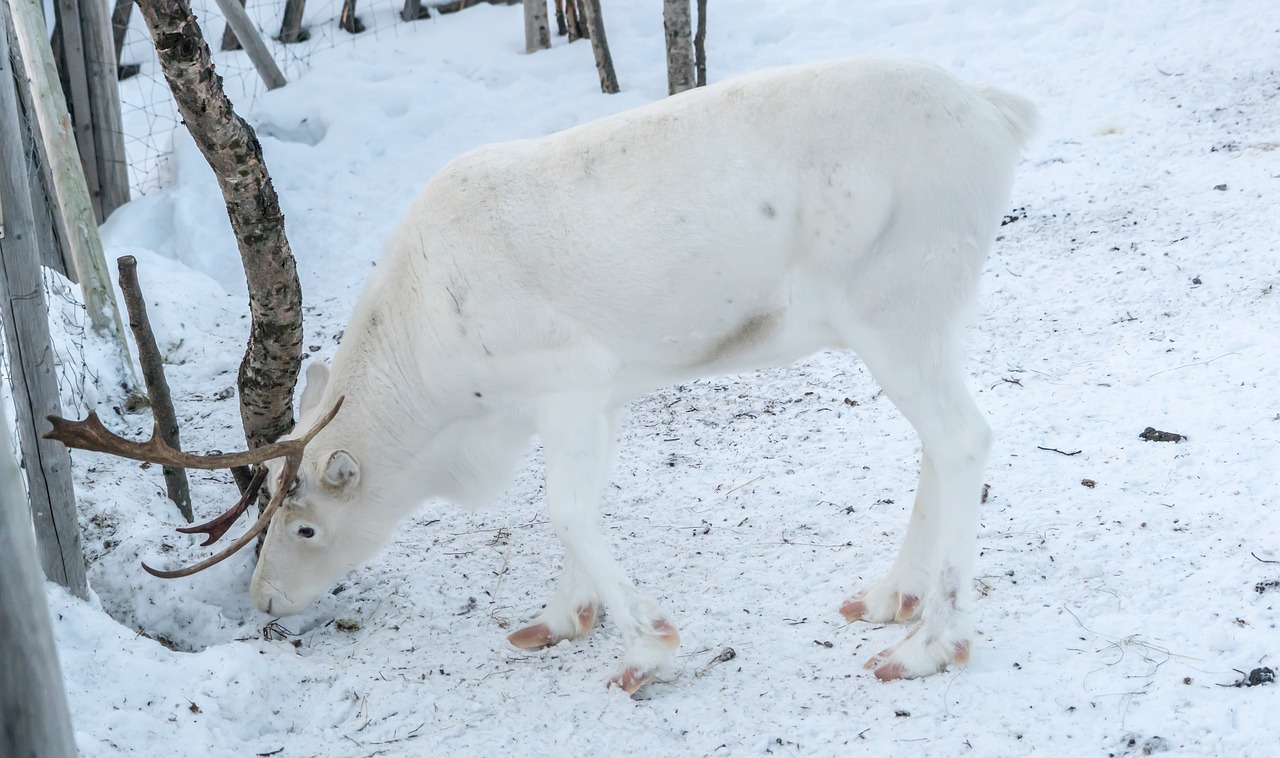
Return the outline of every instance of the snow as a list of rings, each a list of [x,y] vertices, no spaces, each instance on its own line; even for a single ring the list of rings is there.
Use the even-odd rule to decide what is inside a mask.
[[[634,404],[605,505],[607,534],[638,584],[665,605],[684,637],[674,662],[633,700],[603,686],[621,651],[608,619],[591,637],[532,654],[509,647],[504,637],[548,600],[561,555],[543,513],[536,451],[499,504],[477,513],[432,503],[406,522],[387,550],[273,635],[247,597],[251,552],[188,579],[163,582],[141,572],[139,559],[175,566],[208,554],[180,534],[157,469],[86,453],[73,456],[94,598],[86,604],[48,586],[78,745],[84,756],[747,755],[921,754],[926,755],[1273,755],[1278,687],[1222,687],[1277,659],[1280,535],[1280,263],[1280,148],[1280,22],[1272,0],[978,1],[721,0],[712,4],[707,47],[711,80],[774,65],[868,53],[917,57],[1031,97],[1044,121],[1018,172],[1010,210],[984,276],[983,308],[971,331],[970,383],[997,433],[980,532],[978,635],[971,664],[924,680],[879,684],[861,665],[901,636],[902,627],[844,623],[836,611],[844,597],[887,572],[904,530],[918,463],[918,440],[855,359],[825,353],[791,368],[672,386]],[[423,183],[450,158],[480,143],[548,133],[665,96],[661,2],[610,0],[605,19],[623,93],[601,96],[587,41],[525,56],[520,8],[482,6],[406,26],[394,24],[395,2],[361,11],[382,32],[352,41],[319,33],[308,69],[275,93],[233,92],[259,133],[283,205],[306,300],[307,353],[328,359],[383,240]],[[248,327],[239,260],[212,175],[183,131],[153,180],[166,185],[120,209],[103,229],[109,256],[136,255],[188,445],[229,451],[242,441],[233,386]],[[94,366],[107,425],[141,437],[151,419],[113,411],[112,369]],[[227,475],[192,473],[197,512],[209,516],[233,498]],[[311,2],[308,23],[332,28],[336,2]],[[1182,443],[1140,441],[1146,426],[1186,435]],[[240,54],[218,54],[219,65],[243,65]]]

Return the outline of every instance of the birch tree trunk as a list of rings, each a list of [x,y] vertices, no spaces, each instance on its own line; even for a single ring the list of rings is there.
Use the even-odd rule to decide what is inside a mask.
[[[696,0],[697,12],[697,26],[694,40],[696,83],[698,87],[706,86],[706,61],[705,46],[706,28],[707,0]]]
[[[525,28],[526,52],[531,53],[541,49],[549,49],[551,44],[546,0],[523,0],[523,4]]]
[[[0,402],[0,576],[5,577],[0,583],[0,755],[27,758],[71,758],[76,755],[71,722],[58,663],[52,627],[37,560],[21,473],[14,455],[7,408]]]
[[[600,79],[602,92],[606,94],[617,94],[620,90],[606,38],[600,0],[585,0],[583,7],[586,17],[586,25],[592,44],[593,50]]]
[[[263,159],[261,146],[253,129],[235,113],[212,66],[209,49],[186,0],[138,0],[138,5],[154,39],[163,70],[187,127],[218,179],[238,245],[247,281],[252,321],[249,343],[239,371],[240,408],[247,441],[254,448],[277,438],[293,426],[292,396],[301,362],[302,332],[301,291],[294,260],[285,233],[284,216]]]
[[[694,57],[692,43],[692,27],[689,0],[664,0],[664,9],[663,16],[666,46],[669,94],[673,95],[691,89],[695,86],[694,69]]]

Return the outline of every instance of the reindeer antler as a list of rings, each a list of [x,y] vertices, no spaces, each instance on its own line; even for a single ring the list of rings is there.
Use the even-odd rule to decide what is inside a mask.
[[[231,526],[256,498],[265,480],[266,474],[266,468],[259,465],[238,502],[224,513],[202,524],[185,527],[179,527],[176,531],[186,534],[206,534],[206,539],[200,546],[208,546],[220,539]]]
[[[106,428],[95,411],[91,411],[83,421],[71,421],[55,415],[47,416],[53,428],[44,435],[45,438],[63,442],[67,447],[110,454],[130,459],[176,467],[212,470],[257,464],[287,455],[295,449],[301,449],[319,429],[324,427],[333,417],[342,404],[341,397],[329,413],[303,438],[274,443],[239,453],[208,455],[196,455],[173,449],[163,442],[155,426],[148,442],[139,442],[120,437]]]
[[[249,506],[265,481],[266,469],[261,464],[276,458],[285,458],[281,482],[291,482],[297,475],[306,445],[335,417],[345,398],[339,397],[329,412],[301,437],[237,453],[210,455],[196,455],[175,450],[164,443],[157,432],[145,443],[126,439],[108,431],[93,410],[84,421],[72,421],[53,415],[47,417],[53,428],[43,437],[63,442],[67,447],[111,454],[126,458],[165,465],[208,470],[248,465],[258,465],[258,470],[240,500],[221,515],[203,524],[177,529],[183,533],[202,533],[208,535],[202,546],[211,545],[219,539]],[[266,529],[272,517],[283,501],[288,489],[287,485],[279,487],[255,523],[244,534],[222,551],[192,566],[170,571],[155,570],[143,562],[144,571],[160,578],[178,578],[199,572],[228,558]]]

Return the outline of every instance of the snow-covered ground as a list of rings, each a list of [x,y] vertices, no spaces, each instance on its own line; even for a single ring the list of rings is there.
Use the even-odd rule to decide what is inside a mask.
[[[901,627],[843,623],[840,601],[887,571],[905,525],[919,458],[918,440],[855,359],[822,354],[791,368],[674,386],[634,404],[605,506],[608,536],[637,581],[670,611],[685,640],[672,665],[634,699],[604,687],[621,645],[608,621],[589,638],[532,654],[509,647],[504,637],[548,599],[561,554],[543,514],[537,451],[499,504],[478,514],[434,503],[406,522],[382,557],[354,572],[304,614],[269,624],[248,600],[251,551],[190,579],[162,582],[141,572],[139,559],[175,565],[208,554],[180,534],[157,471],[91,454],[73,456],[95,601],[83,604],[50,585],[49,596],[80,749],[87,756],[648,755],[1275,755],[1280,686],[1223,687],[1280,657],[1280,255],[1280,11],[1273,0],[868,1],[720,0],[712,3],[707,46],[711,80],[774,65],[868,53],[913,56],[1029,96],[1042,108],[1043,126],[1019,170],[1008,218],[985,272],[982,314],[971,330],[970,383],[998,433],[980,531],[978,638],[971,664],[924,680],[879,684],[861,664],[902,634]],[[475,8],[391,31],[398,2],[363,3],[382,34],[316,49],[308,72],[248,106],[281,197],[304,289],[308,353],[328,359],[385,236],[423,183],[449,159],[480,143],[550,133],[666,94],[660,1],[608,0],[605,19],[623,94],[601,96],[587,41],[525,56],[520,6]],[[103,230],[109,256],[136,254],[189,446],[230,450],[242,441],[232,389],[248,326],[239,260],[213,177],[183,132],[159,189],[119,210]],[[234,497],[227,476],[192,473],[198,513],[212,515]],[[141,436],[150,417],[111,412],[119,400],[101,389],[106,423]],[[1186,435],[1183,443],[1141,441],[1146,426]],[[312,24],[332,24],[335,2],[311,2]]]

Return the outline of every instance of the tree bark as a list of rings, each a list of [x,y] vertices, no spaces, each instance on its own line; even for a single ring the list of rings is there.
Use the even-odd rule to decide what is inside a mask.
[[[72,758],[76,754],[70,717],[57,657],[54,635],[38,565],[21,473],[14,458],[7,408],[0,402],[0,577],[0,695],[0,756],[19,758]],[[0,75],[8,76],[8,66],[0,66]],[[0,37],[5,33],[0,23]]]
[[[284,218],[263,159],[261,146],[253,129],[235,113],[210,60],[210,52],[186,0],[139,0],[138,4],[152,34],[163,70],[188,129],[217,177],[236,238],[247,280],[252,321],[249,343],[239,371],[240,407],[247,441],[252,448],[270,442],[293,427],[292,396],[301,363],[302,331],[301,291],[294,260],[285,233]]]
[[[603,19],[600,0],[586,0],[583,4],[586,17],[586,24],[591,40],[601,85],[602,93],[611,94],[619,93],[620,89],[608,46]]]
[[[666,47],[669,94],[673,95],[695,87],[694,66],[694,56],[692,44],[692,29],[689,0],[664,0],[663,16]]]
[[[549,49],[551,44],[547,13],[547,7],[546,0],[523,0],[523,4],[525,28],[526,52],[533,53],[541,49]]]
[[[132,256],[124,256],[118,259],[119,281],[135,340],[156,427],[164,443],[174,450],[181,450],[180,434],[172,399],[163,368],[163,361],[150,325],[144,298],[137,278],[136,259]],[[162,469],[166,485],[167,494],[188,524],[194,522],[189,487],[185,469],[165,465]]]
[[[696,0],[697,12],[697,26],[694,38],[696,81],[698,87],[706,86],[706,59],[705,48],[707,0]]]

